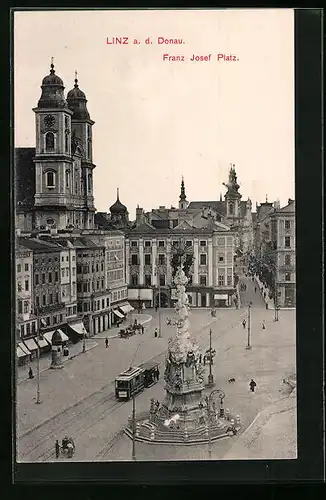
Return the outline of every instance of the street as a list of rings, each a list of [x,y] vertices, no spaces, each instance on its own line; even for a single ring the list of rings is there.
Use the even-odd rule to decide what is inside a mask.
[[[47,370],[41,373],[40,382],[42,405],[35,405],[36,385],[35,379],[22,381],[17,387],[18,461],[55,461],[54,445],[56,438],[60,441],[66,435],[73,437],[77,448],[72,461],[111,460],[131,460],[131,442],[122,432],[131,413],[131,402],[117,402],[114,396],[114,378],[131,365],[136,366],[152,358],[160,363],[161,378],[157,384],[138,395],[136,399],[136,413],[148,410],[150,397],[162,401],[165,393],[163,375],[168,338],[173,334],[173,328],[166,325],[166,318],[173,316],[174,311],[165,309],[161,312],[162,338],[154,338],[153,331],[158,325],[158,313],[152,310],[134,316],[146,322],[144,335],[136,335],[128,339],[112,338],[108,349],[104,346],[104,338],[94,339],[98,345],[66,362],[62,371]],[[209,346],[209,328],[212,328],[212,347],[217,350],[212,369],[215,385],[226,393],[224,404],[234,414],[240,414],[243,428],[236,437],[219,441],[213,444],[212,457],[221,459],[260,412],[284,397],[280,392],[282,379],[289,374],[295,373],[295,311],[280,311],[280,322],[274,322],[274,311],[266,310],[262,299],[250,279],[244,277],[239,280],[247,284],[247,291],[241,291],[242,309],[219,309],[215,318],[211,317],[209,309],[192,309],[190,318],[191,334],[195,338],[204,352]],[[206,447],[169,447],[136,443],[138,460],[206,459]],[[249,302],[252,302],[251,313],[251,349],[247,351],[247,330],[242,327],[243,318],[247,318]],[[252,377],[257,382],[256,393],[249,392],[249,383]],[[261,329],[265,320],[266,330]],[[205,378],[209,374],[207,365]],[[229,378],[236,380],[229,384]]]

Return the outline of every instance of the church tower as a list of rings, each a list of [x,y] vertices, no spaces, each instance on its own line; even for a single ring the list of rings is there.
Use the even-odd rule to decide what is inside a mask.
[[[37,106],[34,110],[36,122],[36,148],[34,161],[35,165],[35,220],[33,224],[37,227],[48,226],[62,229],[67,226],[69,200],[67,196],[65,180],[66,172],[72,169],[71,143],[70,138],[72,113],[69,109],[64,96],[64,87],[62,79],[55,74],[54,66],[52,60],[50,74],[44,77],[41,85],[42,93]]]
[[[33,109],[36,119],[36,133],[35,172],[36,183],[35,190],[35,217],[34,226],[39,227],[46,226],[59,229],[74,228],[94,228],[94,205],[93,194],[92,171],[95,166],[92,161],[91,133],[88,128],[93,125],[87,110],[85,94],[78,87],[77,77],[74,89],[69,92],[66,100],[64,94],[64,87],[62,79],[55,74],[54,66],[52,60],[50,72],[42,81],[42,93],[37,107]]]
[[[75,214],[79,221],[80,226],[89,229],[94,228],[94,218],[95,212],[93,192],[93,171],[95,167],[93,163],[92,138],[92,127],[95,123],[90,117],[87,107],[87,101],[85,93],[79,88],[77,76],[77,72],[75,72],[75,79],[74,88],[68,92],[67,97],[68,108],[72,111],[71,126],[72,135],[71,140],[72,153],[74,156],[74,165],[72,189],[81,196],[83,209]]]
[[[227,184],[223,183],[223,185],[228,189],[224,196],[226,204],[226,214],[227,218],[232,218],[232,219],[240,217],[240,204],[242,196],[238,191],[240,186],[237,182],[237,177],[235,169],[235,165],[233,164],[230,169],[229,174],[229,179]]]
[[[179,209],[182,210],[186,210],[188,206],[188,203],[186,199],[184,180],[183,176],[182,175],[181,190],[179,198]]]

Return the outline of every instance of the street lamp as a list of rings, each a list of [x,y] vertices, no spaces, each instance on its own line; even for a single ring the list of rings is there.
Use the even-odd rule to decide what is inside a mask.
[[[248,337],[246,349],[251,349],[251,308],[252,302],[250,302],[248,306]]]
[[[83,343],[82,352],[85,353],[86,351],[86,332],[85,321],[87,317],[85,314],[83,317]]]
[[[219,417],[223,417],[224,415],[224,408],[223,401],[225,397],[225,392],[219,389],[215,389],[207,396],[205,398],[207,412],[208,430],[208,450],[209,460],[211,460],[211,403],[212,397],[216,395],[220,398],[220,408]]]
[[[37,341],[37,393],[36,404],[40,404],[43,402],[40,398],[40,351],[39,344]],[[39,314],[39,310],[37,307],[36,311],[37,319],[37,340],[40,340],[40,325]]]
[[[132,460],[135,461],[136,459],[135,443],[136,433],[136,427],[135,408],[135,397],[133,394],[132,401]]]
[[[212,346],[211,341],[212,331],[210,327],[209,334],[209,368],[208,383],[208,387],[212,387],[214,385],[214,381],[212,371],[212,361],[213,363],[212,357],[213,359],[212,352]]]
[[[278,315],[278,291],[276,282],[275,280],[274,293],[275,294],[274,301],[274,321],[277,322],[279,320]]]

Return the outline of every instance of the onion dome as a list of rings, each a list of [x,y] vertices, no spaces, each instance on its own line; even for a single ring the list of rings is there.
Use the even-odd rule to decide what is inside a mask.
[[[75,72],[75,81],[74,88],[68,92],[67,97],[67,101],[69,109],[73,112],[72,119],[80,120],[91,119],[86,105],[87,101],[85,93],[81,90],[78,85],[77,72]]]
[[[41,97],[38,103],[38,108],[67,108],[67,103],[64,96],[64,87],[63,82],[61,78],[55,74],[54,66],[52,60],[51,65],[50,74],[43,78],[41,87],[42,91]]]
[[[119,199],[119,188],[117,188],[117,199],[115,203],[110,207],[110,211],[112,215],[119,214],[125,214],[127,211],[127,207],[122,204]]]

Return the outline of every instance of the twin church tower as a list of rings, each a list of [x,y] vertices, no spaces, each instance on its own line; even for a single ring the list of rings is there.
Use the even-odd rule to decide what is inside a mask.
[[[60,230],[70,228],[89,229],[94,228],[94,216],[95,212],[93,192],[93,171],[95,167],[93,163],[92,144],[92,127],[95,122],[91,120],[87,107],[87,100],[84,92],[79,87],[76,73],[74,88],[70,90],[65,99],[63,81],[55,72],[52,60],[50,74],[44,77],[41,86],[42,92],[37,107],[33,109],[36,121],[36,148],[16,148],[16,163],[17,175],[23,182],[18,182],[17,193],[17,205],[18,217],[23,215],[25,220],[24,229],[28,230],[37,228],[54,227]],[[25,189],[30,194],[29,198],[23,191]],[[33,207],[31,201],[31,197],[35,198]],[[34,167],[34,174],[31,165],[32,162]],[[25,169],[25,176],[21,173]]]

